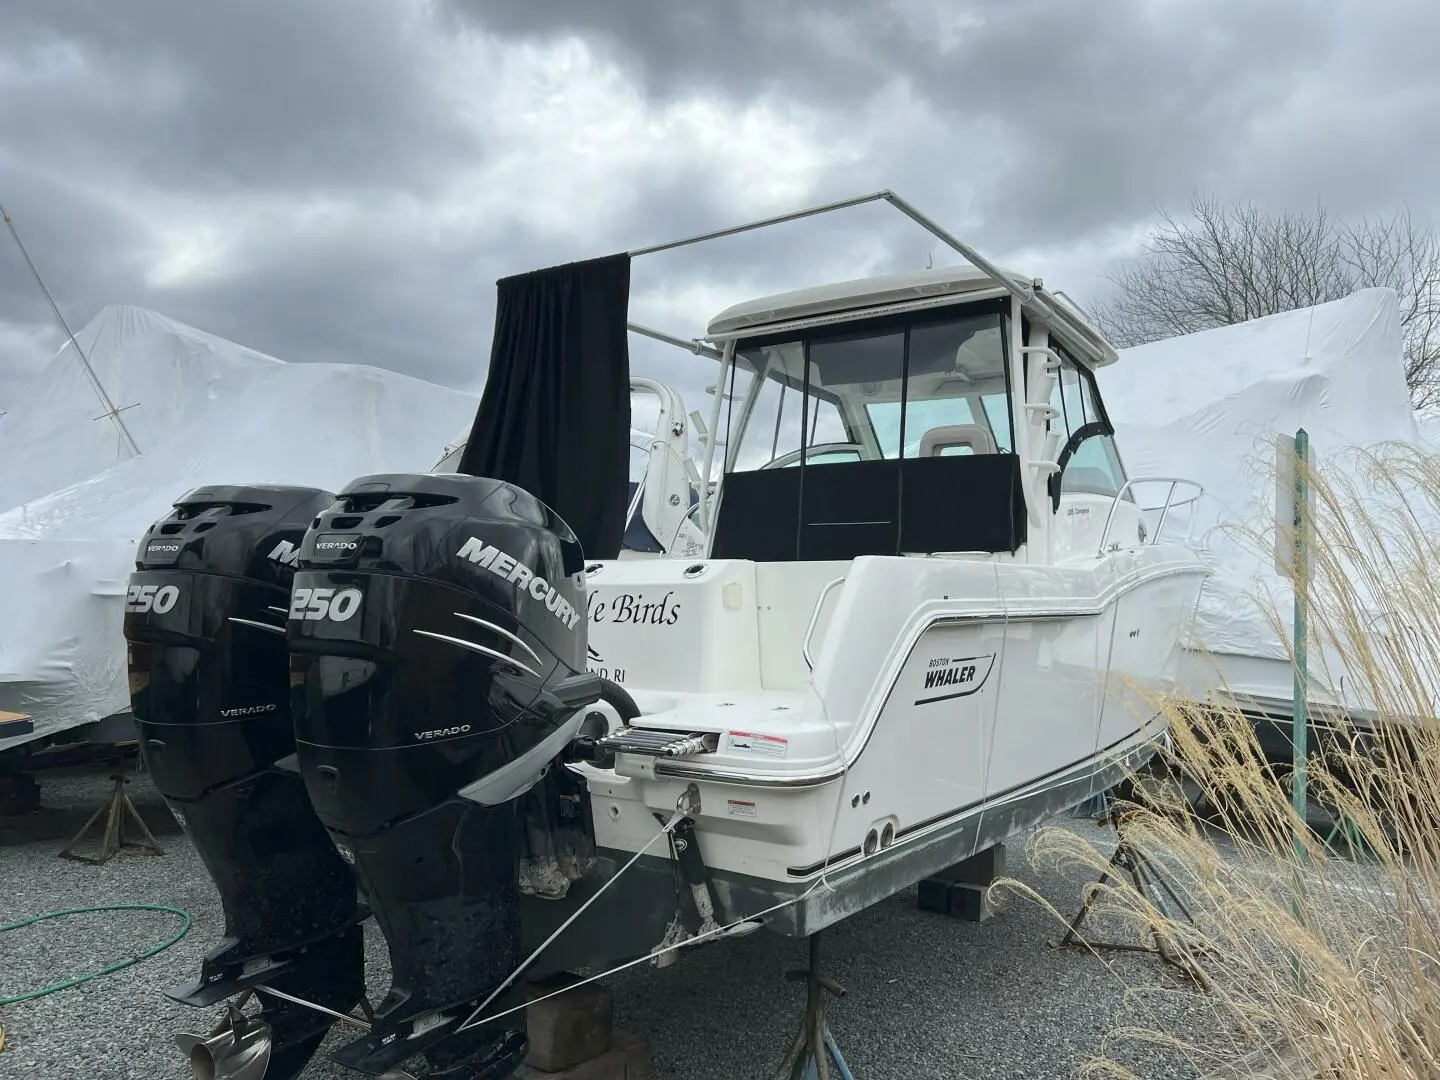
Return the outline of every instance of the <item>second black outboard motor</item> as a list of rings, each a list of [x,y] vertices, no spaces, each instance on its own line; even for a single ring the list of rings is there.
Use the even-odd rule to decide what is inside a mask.
[[[307,526],[335,497],[312,487],[224,486],[194,489],[175,502],[171,514],[153,524],[141,540],[125,601],[124,632],[128,642],[131,701],[145,763],[158,789],[199,852],[221,896],[226,935],[204,958],[198,978],[167,993],[174,1000],[204,1009],[260,984],[344,1013],[364,1000],[363,918],[354,877],[311,807],[297,769],[280,764],[295,753],[285,626],[295,559]],[[230,1005],[215,1031],[175,1037],[198,1079],[211,1080],[289,1080],[305,1067],[334,1021],[321,1012],[261,992],[259,1017]]]
[[[288,625],[294,674],[297,756],[315,809],[353,866],[388,945],[393,981],[368,1033],[330,1055],[340,1064],[378,1075],[423,1052],[434,1080],[490,1080],[511,1075],[528,1052],[524,1010],[468,1027],[467,1021],[525,960],[521,942],[519,871],[523,829],[516,804],[574,739],[588,707],[601,698],[601,679],[586,671],[587,633],[583,552],[569,527],[530,493],[502,481],[460,474],[381,474],[355,479],[314,523],[302,543]],[[478,1019],[524,1004],[523,983],[517,979]]]

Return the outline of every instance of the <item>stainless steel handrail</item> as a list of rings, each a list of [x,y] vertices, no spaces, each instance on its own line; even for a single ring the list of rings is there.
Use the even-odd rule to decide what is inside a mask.
[[[823,588],[812,612],[802,644],[802,655],[809,669],[813,671],[814,664],[810,651],[810,643],[825,601],[829,594],[835,587],[844,583],[846,578],[842,576],[831,581]]]
[[[1198,501],[1204,494],[1204,486],[1195,481],[1185,478],[1162,476],[1129,477],[1119,491],[1113,496],[1112,503],[1107,515],[1096,554],[1104,554],[1116,510],[1128,491],[1136,484],[1149,483],[1169,484],[1165,501],[1160,507],[1137,507],[1142,513],[1159,509],[1161,513],[1153,536],[1143,542],[1153,544],[1157,543],[1170,509],[1174,506],[1183,506]],[[1176,487],[1182,484],[1195,488],[1195,495],[1176,503],[1174,498]]]

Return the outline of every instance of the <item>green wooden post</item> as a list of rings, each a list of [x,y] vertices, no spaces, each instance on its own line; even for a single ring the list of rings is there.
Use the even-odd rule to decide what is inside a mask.
[[[1294,436],[1293,468],[1294,472],[1292,555],[1294,594],[1293,630],[1295,659],[1292,710],[1292,805],[1299,818],[1301,830],[1305,829],[1308,788],[1308,655],[1309,546],[1308,481],[1306,473],[1309,457],[1308,433],[1301,427]],[[1296,836],[1296,852],[1301,864],[1305,864],[1305,847]]]
[[[1293,617],[1294,677],[1292,701],[1292,770],[1291,793],[1292,806],[1297,818],[1292,843],[1295,856],[1292,913],[1302,926],[1305,922],[1304,896],[1304,875],[1308,862],[1304,833],[1308,828],[1306,811],[1308,799],[1308,612],[1310,574],[1309,556],[1310,508],[1307,470],[1310,458],[1307,432],[1301,427],[1296,432],[1288,455],[1282,453],[1283,441],[1277,444],[1277,494],[1291,504],[1291,528],[1287,556],[1293,584],[1294,606]],[[1292,958],[1292,978],[1298,991],[1305,993],[1305,977],[1299,955]],[[1290,461],[1290,485],[1283,485],[1282,461],[1288,456]]]

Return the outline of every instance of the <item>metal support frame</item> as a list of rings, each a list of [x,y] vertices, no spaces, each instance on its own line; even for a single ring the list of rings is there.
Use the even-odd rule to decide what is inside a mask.
[[[774,1075],[775,1080],[830,1080],[833,1071],[842,1080],[855,1079],[828,1026],[825,1016],[824,997],[827,993],[839,998],[845,995],[845,988],[821,972],[821,934],[817,932],[809,936],[809,962],[807,970],[786,972],[786,981],[803,981],[806,985],[806,1002],[799,1032]]]
[[[627,322],[627,328],[631,331],[660,342],[668,344],[716,360],[722,359],[722,352],[696,339],[685,339],[633,322]]]
[[[94,865],[102,865],[123,849],[131,849],[147,855],[163,856],[165,852],[141,817],[124,789],[128,780],[122,769],[110,775],[113,785],[111,794],[95,811],[58,854],[59,857]],[[107,814],[98,854],[91,856],[77,854],[74,849],[83,836],[89,831],[102,814]],[[142,839],[135,840],[126,838],[126,819],[138,826]]]
[[[632,259],[872,203],[885,202],[935,237],[1004,288],[1010,295],[1018,333],[1018,311],[1050,327],[1062,328],[1073,341],[1078,357],[1092,366],[1110,362],[1112,349],[1082,311],[1068,298],[1053,304],[1037,295],[1038,281],[1018,281],[893,191],[885,189],[673,240],[631,249],[626,253]],[[696,339],[686,339],[634,323],[626,323],[630,331],[720,361],[719,391],[723,391],[726,372],[734,364],[734,338],[729,338],[722,353]],[[703,481],[708,489],[722,392],[717,392],[706,447]],[[1046,522],[1028,483],[1024,495],[1032,526],[1044,531]],[[1026,436],[1017,427],[1015,437],[1027,478],[1034,463]],[[707,499],[702,498],[703,530],[708,538],[712,530]],[[1012,343],[1012,367],[1024,363],[1017,341]],[[1026,411],[1015,404],[1017,390],[1012,389],[1012,409],[1019,414]],[[1019,424],[1019,417],[1012,414],[1012,426]],[[717,508],[723,493],[717,490]]]
[[[973,248],[961,241],[892,190],[883,190],[756,220],[675,240],[632,249],[627,254],[632,258],[668,251],[702,242],[741,234],[758,229],[881,201],[886,202],[978,268],[1018,298],[1025,313],[1051,325],[1062,325],[1080,340],[1076,343],[1088,351],[1092,362],[1104,361],[1107,347],[1097,331],[1078,310],[1064,305],[1056,306],[1036,296],[1035,284],[1017,281]]]
[[[1051,945],[1057,948],[1085,948],[1093,952],[1118,951],[1153,953],[1188,977],[1204,992],[1212,990],[1212,983],[1189,949],[1170,940],[1168,936],[1157,930],[1152,930],[1153,946],[1083,940],[1079,932],[1101,890],[1111,881],[1127,875],[1138,893],[1164,911],[1167,899],[1187,923],[1195,924],[1193,916],[1152,860],[1121,834],[1120,827],[1129,814],[1111,809],[1105,822],[1116,829],[1117,846],[1102,876],[1087,889],[1081,908],[1068,923],[1065,935]]]

